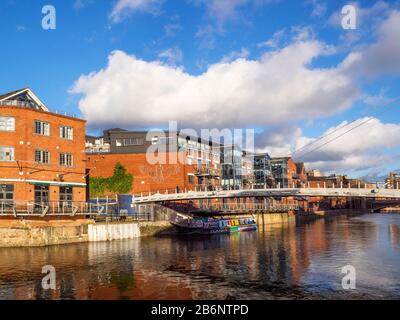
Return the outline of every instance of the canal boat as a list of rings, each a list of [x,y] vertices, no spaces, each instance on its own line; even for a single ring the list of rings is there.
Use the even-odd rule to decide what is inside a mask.
[[[214,234],[233,233],[245,231],[253,231],[257,229],[256,221],[252,218],[245,217],[235,218],[222,218],[200,217],[193,217],[195,218],[182,220],[178,222],[170,222],[177,227],[180,233],[187,234]]]

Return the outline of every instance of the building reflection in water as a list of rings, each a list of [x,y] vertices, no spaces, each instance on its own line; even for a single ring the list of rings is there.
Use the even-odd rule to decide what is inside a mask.
[[[369,252],[375,245],[379,236],[380,216],[377,220],[340,217],[330,220],[319,220],[308,223],[291,223],[263,226],[256,232],[246,232],[238,234],[201,237],[144,238],[126,241],[56,246],[45,248],[0,248],[0,299],[202,299],[257,298],[264,299],[280,297],[305,298],[322,293],[323,289],[331,290],[340,285],[340,266],[352,262],[368,276],[368,270],[362,269],[364,264],[369,268],[368,259],[380,259]],[[43,290],[41,286],[42,275],[41,270],[44,265],[54,265],[57,273],[57,290]],[[399,219],[393,223],[387,225],[389,237],[388,246],[399,248]],[[388,265],[400,263],[400,252],[389,257]],[[393,273],[386,276],[400,282],[400,274]],[[399,296],[400,289],[397,285],[389,294]]]

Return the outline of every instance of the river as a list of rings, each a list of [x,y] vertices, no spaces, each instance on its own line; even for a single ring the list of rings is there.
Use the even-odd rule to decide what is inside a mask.
[[[342,217],[305,223],[292,223],[267,226],[256,231],[230,235],[216,235],[204,237],[153,237],[103,243],[75,244],[42,248],[0,248],[0,299],[319,299],[400,299],[400,214],[371,214],[353,217]],[[53,265],[56,271],[56,290],[46,290],[42,289],[42,268],[46,265]],[[354,266],[356,288],[348,290],[342,289],[342,267],[347,265]]]

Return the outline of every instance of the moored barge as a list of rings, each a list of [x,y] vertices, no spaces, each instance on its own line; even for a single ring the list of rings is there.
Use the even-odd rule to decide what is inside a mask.
[[[201,217],[193,217],[195,218],[182,220],[178,222],[170,222],[177,227],[180,233],[187,234],[214,234],[233,233],[245,231],[253,231],[257,229],[257,225],[254,219],[246,217],[232,218],[223,218]]]

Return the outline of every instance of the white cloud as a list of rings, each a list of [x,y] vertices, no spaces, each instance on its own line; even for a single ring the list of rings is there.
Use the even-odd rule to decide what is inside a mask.
[[[237,11],[239,8],[252,2],[252,0],[198,0],[194,3],[200,4],[204,4],[207,8],[208,13],[212,18],[216,19],[218,27],[222,28],[224,24],[228,21],[237,17]]]
[[[181,50],[180,49],[175,47],[176,48],[169,48],[161,52],[158,56],[160,59],[164,59],[167,63],[173,66],[174,66],[179,63],[182,62],[183,58],[183,54]]]
[[[234,51],[229,54],[224,56],[221,61],[221,63],[226,63],[234,61],[238,59],[245,59],[250,55],[250,51],[246,48],[241,48],[241,50],[239,51]]]
[[[272,38],[268,39],[268,40],[257,44],[257,47],[261,48],[266,47],[268,47],[274,49],[278,48],[280,45],[280,43],[285,34],[285,29],[282,29],[277,31],[273,34]]]
[[[161,5],[165,0],[118,0],[114,6],[110,15],[110,19],[115,23],[119,22],[131,14],[135,12],[141,12],[153,14],[155,15],[160,13]]]
[[[296,161],[306,162],[307,169],[319,169],[328,173],[345,173],[350,170],[354,172],[361,171],[375,171],[379,168],[383,169],[391,161],[393,161],[393,157],[385,154],[384,150],[400,147],[400,141],[398,137],[400,134],[400,124],[384,123],[378,119],[373,117],[365,117],[356,120],[350,123],[345,121],[334,127],[330,128],[323,133],[321,137],[313,138],[305,136],[300,128],[293,127],[289,126],[266,131],[257,137],[259,145],[258,151],[263,151],[268,152],[273,156],[287,156],[292,155]]]
[[[92,3],[93,0],[75,0],[73,4],[73,6],[75,10],[79,10],[83,8]]]
[[[307,2],[312,8],[311,16],[314,17],[320,18],[324,16],[326,14],[327,10],[327,6],[325,2],[318,0],[308,0]]]
[[[105,69],[80,77],[73,87],[73,92],[84,95],[79,103],[82,113],[91,125],[109,125],[114,124],[134,126],[143,126],[163,123],[172,120],[205,126],[229,127],[230,126],[265,125],[285,122],[289,119],[296,120],[322,117],[334,114],[348,108],[359,95],[356,85],[349,76],[343,75],[340,68],[313,69],[307,66],[313,59],[325,53],[326,47],[318,41],[303,41],[294,43],[278,51],[265,53],[258,61],[241,59],[228,63],[219,63],[209,66],[206,72],[198,76],[190,75],[181,69],[155,62],[147,62],[120,51],[113,52]]]
[[[400,56],[400,11],[391,11],[387,19],[377,26],[376,35],[377,39],[375,43],[369,45],[363,46],[357,50],[350,53],[342,63],[341,67],[343,71],[353,76],[374,78],[387,74],[400,74],[400,59],[397,58]]]
[[[165,33],[167,37],[171,37],[175,36],[177,32],[182,31],[183,29],[182,25],[181,25],[177,23],[170,23],[164,26]]]

